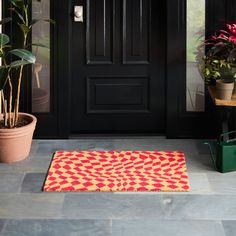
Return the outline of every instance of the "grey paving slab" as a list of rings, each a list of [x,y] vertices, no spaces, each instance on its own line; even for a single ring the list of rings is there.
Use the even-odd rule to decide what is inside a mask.
[[[202,154],[204,155],[198,155],[190,153],[186,153],[185,151],[185,155],[187,166],[187,168],[189,172],[198,173],[209,173],[213,172],[214,174],[215,170],[214,167],[213,167],[210,155],[210,152],[208,155]]]
[[[38,148],[38,140],[33,140],[32,143],[30,152],[29,156],[34,156]]]
[[[173,150],[180,147],[177,146],[179,145],[173,145],[173,144],[162,139],[148,138],[150,139],[118,139],[114,140],[115,149],[118,150]]]
[[[152,195],[144,195],[146,196],[139,195],[123,194],[103,193],[96,193],[78,194],[66,194],[63,209],[63,215],[67,218],[84,219],[82,218],[91,219],[102,219],[106,218],[111,219],[134,218],[155,217],[160,219],[164,218],[165,212],[165,207],[160,200],[160,196]]]
[[[236,172],[225,173],[223,174],[215,171],[214,173],[207,173],[207,174],[211,187],[216,194],[225,194],[227,195],[231,194],[235,195],[236,193]]]
[[[116,149],[115,146],[114,141],[112,140],[98,140],[96,143],[95,149],[98,150],[112,150]]]
[[[150,219],[146,219],[144,220],[125,220],[127,221],[119,220],[114,220],[112,226],[113,226],[112,231],[112,236],[174,236],[216,236],[225,236],[223,228],[221,222],[213,221],[173,221]]]
[[[172,195],[164,196],[164,201],[168,202],[168,206],[166,209],[166,219],[186,219],[209,220],[223,220],[236,219],[236,195],[214,195],[197,194],[195,195]]]
[[[5,224],[6,221],[2,219],[0,219],[0,236],[2,231],[3,231]]]
[[[35,157],[41,156],[45,158],[50,155],[52,155],[55,151],[60,150],[71,150],[69,151],[76,150],[93,150],[96,146],[97,140],[53,140],[39,140],[38,143],[38,147],[36,152]]]
[[[43,185],[47,174],[45,173],[27,173],[24,178],[23,181],[21,188],[21,192],[26,193],[38,193],[42,192]]]
[[[63,208],[63,213],[66,218],[71,218],[79,219],[83,218],[92,219],[110,218],[115,219],[135,219],[153,217],[160,219],[170,219],[175,220],[179,219],[194,220],[223,220],[236,219],[236,196],[214,195],[203,195],[177,194],[179,193],[171,194],[126,194],[105,194],[94,193],[90,194],[70,194],[65,196],[65,200]]]
[[[194,173],[190,172],[189,174],[190,190],[188,193],[191,194],[212,194],[214,193],[212,188],[208,180],[207,174],[203,173]],[[185,194],[187,193],[182,193]]]
[[[63,203],[64,197],[63,193],[57,194],[26,194],[21,193],[17,194],[0,194],[0,219],[20,219],[24,218],[28,219],[53,218],[51,219],[61,218],[61,211]]]
[[[232,221],[231,220],[227,221],[223,221],[222,223],[224,228],[225,234],[225,236],[235,236],[236,234],[236,221]]]
[[[45,158],[39,157],[32,159],[33,158],[29,158],[23,161],[19,162],[13,164],[15,170],[18,172],[18,171],[23,172],[47,172],[52,159],[52,155],[53,154],[49,155]]]
[[[109,220],[9,220],[5,228],[0,234],[0,236],[111,236],[111,224]]]
[[[20,191],[20,187],[24,176],[24,174],[20,173],[1,173],[0,171],[0,193],[15,193]]]
[[[0,173],[16,173],[35,172],[46,172],[51,162],[52,156],[52,154],[48,155],[42,156],[30,156],[26,159],[22,161],[9,164],[0,163]]]
[[[176,139],[170,139],[151,137],[153,138],[149,138],[137,139],[136,138],[130,139],[125,139],[127,138],[121,139],[115,139],[114,142],[115,146],[117,149],[126,150],[158,150],[179,150],[186,151],[186,152],[190,151],[197,154],[205,153],[206,151],[207,150],[203,151],[202,150],[207,148],[203,145],[202,146],[202,141],[194,140],[188,139],[190,140]]]

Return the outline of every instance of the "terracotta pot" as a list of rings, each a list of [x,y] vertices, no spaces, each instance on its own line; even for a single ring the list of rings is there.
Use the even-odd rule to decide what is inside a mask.
[[[216,87],[217,97],[218,99],[227,100],[231,100],[232,95],[234,87],[234,81],[230,80],[218,79],[220,80],[216,80]]]
[[[37,120],[33,115],[28,114],[24,113],[20,113],[19,116],[24,118],[30,121],[31,122],[27,125],[19,128],[7,129],[0,129],[0,162],[5,163],[10,163],[18,161],[23,160],[28,157],[30,150],[32,142],[32,139],[36,124]],[[0,114],[0,115],[0,120],[4,119],[2,114]]]

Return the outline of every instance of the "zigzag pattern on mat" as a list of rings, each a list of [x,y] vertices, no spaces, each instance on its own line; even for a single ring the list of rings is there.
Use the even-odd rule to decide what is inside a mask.
[[[161,151],[75,151],[71,152],[67,151],[57,151],[53,158],[44,187],[44,191],[189,191],[189,184],[184,153],[180,151],[171,151],[167,152]]]

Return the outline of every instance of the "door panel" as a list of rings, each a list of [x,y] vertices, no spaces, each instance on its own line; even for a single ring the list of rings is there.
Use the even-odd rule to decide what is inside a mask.
[[[87,82],[88,86],[87,95],[87,112],[91,114],[92,113],[108,113],[139,112],[149,112],[148,99],[148,87],[149,79],[143,77],[137,78],[139,77],[132,78],[134,77],[90,77]]]
[[[123,64],[149,64],[149,58],[150,44],[149,40],[150,32],[150,26],[151,22],[150,15],[151,11],[150,6],[150,0],[123,0]]]
[[[115,20],[114,18],[115,8],[114,10],[115,4],[115,0],[87,0],[87,12],[86,35],[86,50],[87,64],[113,64],[113,38],[114,26],[113,24]]]
[[[79,2],[84,6],[85,10],[84,23],[78,23],[74,22],[72,25],[72,55],[71,66],[72,70],[71,91],[71,133],[88,132],[163,132],[165,128],[165,39],[164,17],[165,1],[145,0],[85,0]],[[78,6],[78,0],[73,2]]]

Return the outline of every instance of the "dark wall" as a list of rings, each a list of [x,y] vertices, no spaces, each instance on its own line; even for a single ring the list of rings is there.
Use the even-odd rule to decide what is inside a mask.
[[[207,27],[207,32],[210,33],[214,32],[216,30],[222,29],[222,25],[223,27],[225,23],[232,23],[236,21],[236,1],[234,0],[216,0],[218,1],[212,0],[207,0],[207,10],[206,14],[207,18],[207,22],[206,29]]]

